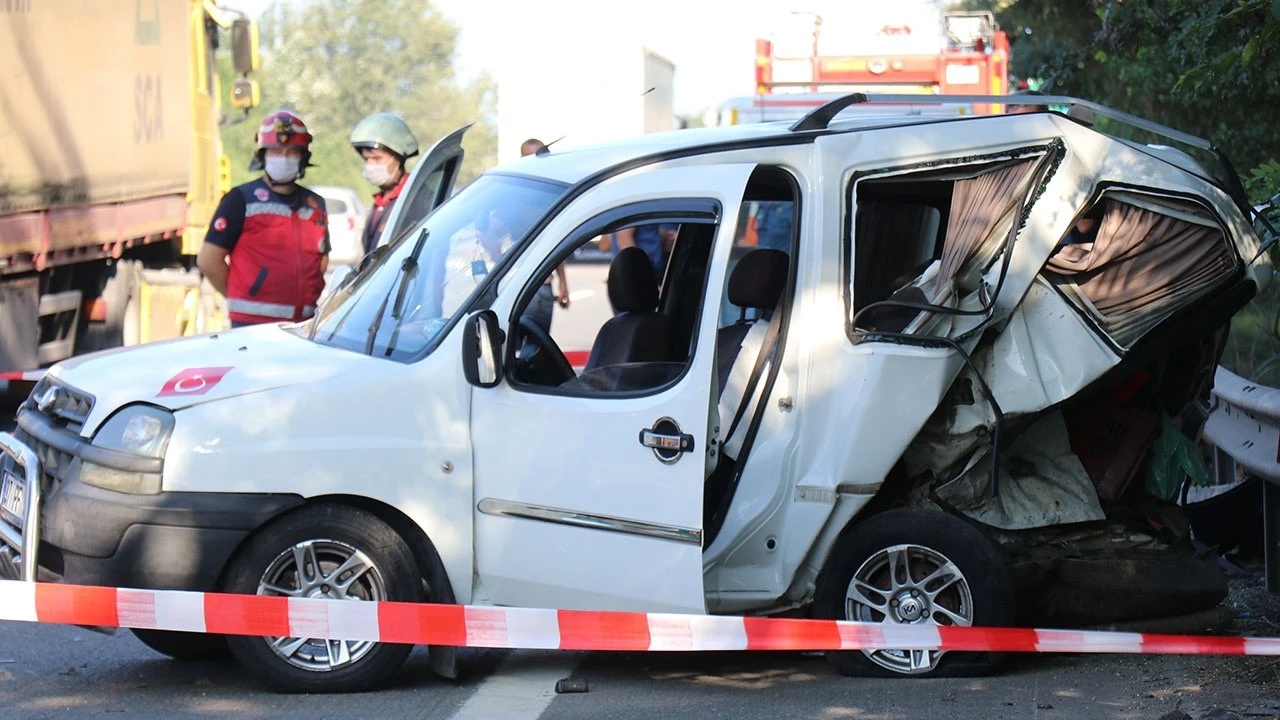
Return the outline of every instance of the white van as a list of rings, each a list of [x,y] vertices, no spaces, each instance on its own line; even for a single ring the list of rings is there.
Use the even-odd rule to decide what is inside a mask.
[[[312,597],[556,608],[766,615],[787,612],[872,622],[995,626],[1049,619],[1060,624],[1204,610],[1226,594],[1220,570],[1192,552],[1171,505],[1160,502],[1140,473],[1162,433],[1194,434],[1227,324],[1269,273],[1235,176],[1210,177],[1054,112],[946,118],[911,116],[829,122],[853,97],[839,98],[794,125],[758,124],[654,134],[613,145],[528,157],[487,173],[450,198],[463,131],[444,138],[421,160],[389,223],[386,248],[305,323],[259,326],[79,357],[54,365],[20,410],[16,435],[1,434],[0,573],[28,580]],[[178,658],[230,651],[260,680],[286,691],[341,691],[372,687],[389,677],[411,650],[394,644],[138,632],[144,643]],[[611,309],[580,372],[525,311],[548,276],[581,246],[610,231],[653,222],[679,226],[670,256],[658,264],[641,249],[618,252],[607,275]],[[985,654],[885,650],[828,654],[845,673],[912,677],[988,670],[1000,659]],[[781,246],[749,246],[738,231],[740,208],[755,202],[790,203],[793,220]],[[1139,120],[1143,129],[1211,149],[1209,143]],[[453,650],[431,648],[437,670],[452,673]],[[1098,219],[1091,236],[1077,236],[1082,219]]]

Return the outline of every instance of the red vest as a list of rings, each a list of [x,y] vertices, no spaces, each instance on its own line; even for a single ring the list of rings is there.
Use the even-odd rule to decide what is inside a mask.
[[[374,250],[388,219],[392,205],[397,201],[405,186],[409,176],[406,170],[397,184],[391,189],[373,194],[373,205],[366,221],[362,237],[363,251],[367,255]]]
[[[261,179],[236,188],[245,198],[245,217],[242,231],[231,253],[226,294],[230,318],[237,322],[256,323],[303,320],[312,316],[325,282],[321,268],[326,244],[327,218],[322,197],[300,186],[290,196],[273,193]]]

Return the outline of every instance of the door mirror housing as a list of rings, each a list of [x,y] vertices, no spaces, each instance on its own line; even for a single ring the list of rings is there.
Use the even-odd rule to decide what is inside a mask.
[[[258,26],[254,21],[242,18],[234,20],[231,26],[231,40],[233,63],[236,72],[242,75],[246,75],[257,71],[260,67]]]
[[[463,369],[466,380],[473,386],[485,388],[496,387],[499,383],[503,374],[502,361],[502,347],[505,340],[505,336],[498,323],[497,315],[491,310],[483,310],[468,318],[465,324],[462,342]]]

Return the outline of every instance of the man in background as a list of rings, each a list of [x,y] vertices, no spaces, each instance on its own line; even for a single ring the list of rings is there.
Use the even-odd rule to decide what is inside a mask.
[[[558,288],[553,288],[552,276],[548,276],[526,309],[525,315],[531,317],[545,332],[550,333],[555,303],[567,310],[570,304],[566,270],[562,263],[555,269],[554,276],[558,283]],[[534,137],[523,141],[521,148],[521,158],[531,155],[544,154],[548,153],[547,145]]]
[[[366,257],[376,248],[393,206],[400,196],[408,179],[407,160],[418,154],[418,142],[403,119],[392,113],[376,113],[363,118],[353,130],[350,137],[351,145],[361,157],[364,165],[363,172],[365,179],[377,188],[362,236],[363,253]]]

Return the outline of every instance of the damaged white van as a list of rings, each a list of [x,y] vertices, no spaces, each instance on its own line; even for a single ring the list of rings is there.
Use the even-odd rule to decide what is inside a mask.
[[[1230,318],[1271,275],[1236,175],[1189,154],[1213,147],[1201,140],[1068,97],[1035,101],[1083,106],[1190,151],[1115,138],[1065,114],[832,119],[863,94],[833,100],[794,124],[759,124],[649,135],[621,144],[532,156],[487,173],[450,197],[463,130],[444,139],[422,160],[388,227],[389,244],[306,323],[260,326],[91,355],[55,365],[19,411],[17,433],[0,437],[6,457],[0,514],[0,573],[27,580],[318,597],[536,607],[762,615],[786,613],[887,623],[1071,625],[1200,612],[1218,605],[1226,586],[1214,563],[1193,554],[1178,508],[1152,491],[1147,469],[1171,441],[1195,437]],[[345,691],[376,686],[401,665],[411,648],[377,643],[138,632],[147,645],[179,659],[230,651],[260,680],[287,691]],[[657,258],[635,247],[616,253],[607,275],[609,305],[583,363],[566,360],[560,323],[549,331],[525,313],[555,269],[581,246],[617,229],[649,224],[673,228],[669,251]],[[881,651],[830,654],[842,673],[899,676],[984,672],[999,660],[986,654]],[[776,210],[774,230],[745,232],[745,206]],[[454,650],[432,647],[434,667],[451,675]]]

